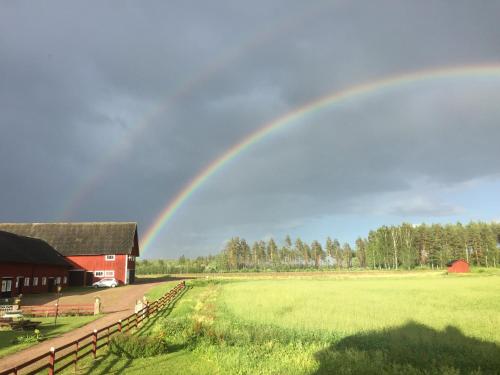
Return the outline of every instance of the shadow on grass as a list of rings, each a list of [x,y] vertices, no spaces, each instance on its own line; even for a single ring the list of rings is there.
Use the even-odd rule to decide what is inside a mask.
[[[500,346],[494,343],[480,340],[463,335],[460,330],[452,326],[448,326],[442,331],[435,330],[424,325],[409,321],[406,325],[400,327],[349,336],[315,355],[320,364],[319,368],[314,374],[355,374],[359,373],[366,374],[467,374],[471,373],[482,374],[500,374]]]
[[[114,354],[108,353],[104,355],[91,363],[88,368],[84,369],[82,373],[91,374],[110,374],[114,373],[119,374],[132,363],[133,358],[125,356],[118,356]],[[152,328],[159,318],[162,317],[168,316],[182,296],[192,287],[186,286],[161,312],[147,319],[144,324],[139,327],[134,333],[137,335],[143,335],[147,334],[149,329]],[[171,353],[184,349],[186,345],[168,345],[168,352]]]
[[[140,335],[147,333],[148,330],[153,327],[160,318],[168,316],[172,311],[175,307],[180,298],[192,287],[187,285],[174,299],[157,314],[148,318],[144,324],[135,332]]]

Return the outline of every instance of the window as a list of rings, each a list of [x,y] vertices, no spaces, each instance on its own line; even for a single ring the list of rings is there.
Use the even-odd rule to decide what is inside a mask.
[[[29,286],[30,284],[30,277],[29,279],[28,277],[24,279],[24,286]]]
[[[34,287],[38,286],[38,277],[34,277],[33,280],[33,285]]]
[[[105,258],[106,261],[114,261],[115,259],[115,255],[106,255]]]
[[[67,278],[65,275],[63,278],[63,284],[66,284],[67,282]]]
[[[58,285],[60,285],[61,281],[61,277],[57,277],[56,280],[55,284]]]
[[[109,270],[105,271],[105,276],[108,277],[114,277],[114,270]]]
[[[129,255],[128,260],[131,261],[135,261],[135,256]]]
[[[12,290],[12,280],[10,279],[2,279],[1,286],[1,291],[2,293],[7,292],[11,292]]]
[[[46,277],[42,277],[42,286],[45,286],[47,283],[47,278]]]
[[[94,276],[99,277],[103,277],[104,275],[104,271],[94,271]]]

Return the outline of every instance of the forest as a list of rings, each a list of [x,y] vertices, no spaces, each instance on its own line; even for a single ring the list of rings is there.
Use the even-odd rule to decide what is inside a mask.
[[[465,225],[460,223],[452,224],[415,225],[407,223],[395,226],[383,226],[369,232],[367,238],[358,237],[353,247],[348,243],[341,244],[337,239],[329,237],[322,243],[315,239],[309,243],[299,238],[293,239],[288,235],[279,245],[273,237],[266,241],[260,240],[249,244],[244,238],[234,237],[228,240],[224,248],[217,255],[200,256],[192,259],[182,256],[177,259],[140,260],[137,264],[137,274],[163,274],[248,271],[286,271],[316,269],[347,270],[356,269],[413,269],[418,268],[443,269],[451,259],[464,259],[472,265],[480,267],[500,267],[500,223],[471,222]]]

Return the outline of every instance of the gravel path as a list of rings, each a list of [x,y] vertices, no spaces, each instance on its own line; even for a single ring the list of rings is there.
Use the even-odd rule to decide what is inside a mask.
[[[91,332],[95,329],[99,329],[127,316],[134,312],[135,300],[140,299],[152,287],[168,280],[164,279],[151,280],[146,280],[138,284],[123,286],[123,287],[95,290],[93,289],[67,295],[62,297],[60,301],[61,304],[80,303],[93,303],[96,296],[100,297],[103,304],[103,309],[107,314],[101,318],[81,327],[55,338],[47,340],[18,352],[0,359],[0,371],[13,367],[23,362],[40,355],[48,352],[51,347],[58,347],[75,340]],[[53,303],[53,301],[48,301],[45,303]]]

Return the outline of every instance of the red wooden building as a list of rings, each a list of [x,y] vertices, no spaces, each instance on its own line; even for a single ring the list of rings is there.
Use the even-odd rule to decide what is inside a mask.
[[[469,265],[466,261],[462,259],[457,259],[459,260],[453,260],[448,263],[447,264],[448,269],[447,269],[449,273],[465,273],[469,272]]]
[[[135,279],[135,258],[139,256],[139,251],[137,229],[137,224],[130,222],[91,222],[89,223],[28,223],[0,224],[0,229],[20,235],[41,239],[45,241],[62,254],[72,267],[69,271],[69,285],[90,285],[101,278],[114,278],[122,284],[134,283]]]
[[[1,298],[9,298],[17,296],[20,294],[32,293],[49,292],[54,291],[57,285],[66,286],[68,282],[68,271],[71,266],[62,255],[44,241],[37,239],[21,236],[8,232],[0,231],[0,264]]]

